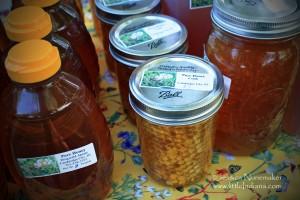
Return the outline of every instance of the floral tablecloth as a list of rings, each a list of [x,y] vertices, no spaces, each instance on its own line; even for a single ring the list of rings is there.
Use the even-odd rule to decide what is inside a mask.
[[[93,28],[90,11],[90,7],[85,5],[84,8],[86,12],[87,26],[93,37],[99,56],[99,60],[101,68],[101,80],[100,78],[101,90],[99,104],[105,115],[112,134],[114,146],[114,154],[115,158],[114,163],[113,182],[112,189],[107,198],[114,200],[153,200],[163,199],[170,200],[259,200],[300,200],[300,138],[282,133],[277,139],[275,143],[267,150],[248,157],[239,157],[219,152],[214,152],[212,160],[212,166],[209,174],[199,182],[187,187],[173,188],[158,184],[148,176],[143,166],[143,162],[138,137],[137,129],[128,119],[122,108],[116,80],[113,79],[107,70],[102,45]],[[20,192],[14,195],[21,199],[21,194]]]

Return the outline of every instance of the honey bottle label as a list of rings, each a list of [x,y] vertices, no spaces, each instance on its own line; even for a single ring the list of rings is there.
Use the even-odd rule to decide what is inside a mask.
[[[17,162],[22,173],[25,178],[33,178],[50,176],[69,172],[84,168],[97,163],[97,157],[95,151],[94,145],[92,143],[76,149],[61,153],[52,155],[44,156],[29,158],[17,158]]]

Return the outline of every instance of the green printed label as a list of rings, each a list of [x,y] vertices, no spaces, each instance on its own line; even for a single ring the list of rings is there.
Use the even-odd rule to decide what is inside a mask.
[[[142,28],[120,35],[118,39],[125,47],[131,47],[142,44],[148,43],[148,42],[163,38],[178,32],[182,29],[181,28],[177,23],[169,21],[165,22]]]
[[[140,0],[103,0],[103,4],[108,7],[111,6],[123,5],[124,4],[133,3],[138,1],[142,1]]]
[[[165,87],[170,88],[188,90],[210,91],[213,90],[213,78],[208,74],[201,73],[179,72],[153,71],[149,70],[144,72],[141,83],[140,82],[140,87],[159,88]]]
[[[17,161],[20,169],[24,177],[29,178],[43,177],[48,176],[65,173],[77,170],[97,163],[97,159],[94,147],[92,143],[85,146],[66,152],[48,156],[37,157],[33,158],[18,158]]]
[[[210,7],[212,5],[213,1],[214,0],[190,0],[190,9],[194,9],[206,7]]]

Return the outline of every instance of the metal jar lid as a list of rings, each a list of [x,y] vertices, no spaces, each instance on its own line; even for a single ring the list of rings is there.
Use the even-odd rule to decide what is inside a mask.
[[[113,25],[119,21],[127,17],[134,15],[150,13],[159,13],[161,8],[160,7],[160,0],[117,0],[119,1],[113,0],[93,0],[95,1],[96,9],[96,14],[99,19],[104,22]]]
[[[148,61],[140,67],[136,68],[132,74],[129,81],[130,93],[129,97],[130,103],[135,112],[143,118],[157,124],[176,126],[181,125],[186,125],[196,123],[208,119],[216,113],[222,105],[224,97],[223,89],[224,87],[223,78],[221,73],[216,66],[200,58],[194,56],[182,54],[174,54],[152,59]]]
[[[154,57],[160,56],[173,53],[185,53],[187,49],[187,31],[183,24],[174,18],[165,15],[155,14],[149,15],[139,15],[127,18],[116,24],[111,30],[109,35],[110,43],[110,51],[113,57],[120,62],[128,66],[135,67]]]
[[[211,16],[214,23],[216,25],[227,32],[236,35],[256,39],[277,39],[291,37],[300,33],[300,0],[215,0],[213,3],[213,7]]]

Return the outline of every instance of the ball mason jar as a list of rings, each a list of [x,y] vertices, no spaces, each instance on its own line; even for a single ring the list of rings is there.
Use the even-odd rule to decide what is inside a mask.
[[[125,112],[134,123],[135,121],[135,112],[132,110],[128,101],[129,89],[128,84],[130,76],[134,69],[138,67],[143,63],[148,60],[155,57],[173,53],[185,53],[187,49],[187,31],[183,24],[174,18],[165,15],[155,14],[150,15],[140,15],[127,18],[121,21],[114,26],[110,32],[110,51],[116,63],[116,69],[122,104]]]
[[[267,0],[261,1],[256,0],[246,1],[237,1],[239,0],[228,1],[216,0],[213,5],[212,16],[213,25],[214,29],[210,35],[206,47],[207,58],[218,67],[225,76],[226,94],[227,99],[219,113],[219,119],[216,136],[216,148],[223,151],[241,155],[248,155],[266,149],[276,138],[280,131],[282,121],[286,108],[291,87],[295,79],[299,57],[295,36],[300,32],[300,5],[299,1],[293,0],[272,2]]]
[[[137,126],[141,145],[142,155],[144,162],[144,167],[152,178],[161,183],[171,186],[176,187],[188,185],[196,182],[205,176],[209,169],[213,150],[214,136],[216,125],[216,114],[223,102],[223,78],[219,70],[212,64],[197,57],[181,54],[174,54],[155,58],[147,62],[140,67],[135,69],[130,78],[130,103],[137,115]]]
[[[116,67],[112,57],[109,51],[109,33],[112,27],[119,21],[127,17],[142,14],[160,13],[160,0],[124,0],[120,1],[106,0],[105,1],[101,0],[95,0],[96,8],[96,14],[100,22],[102,31],[103,43],[107,66],[110,72],[115,76],[115,69]]]

